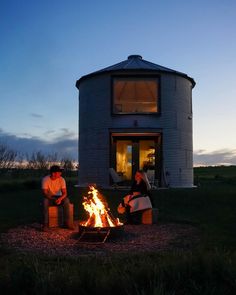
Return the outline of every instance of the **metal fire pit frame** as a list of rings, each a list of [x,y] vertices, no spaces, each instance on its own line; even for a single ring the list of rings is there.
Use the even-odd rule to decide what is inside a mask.
[[[111,234],[111,232],[123,230],[123,225],[118,226],[114,227],[89,227],[81,225],[79,225],[79,233],[80,235],[78,241],[80,243],[85,243],[96,244],[105,243],[105,242],[110,234]],[[98,238],[102,241],[93,241],[93,239],[98,239]]]

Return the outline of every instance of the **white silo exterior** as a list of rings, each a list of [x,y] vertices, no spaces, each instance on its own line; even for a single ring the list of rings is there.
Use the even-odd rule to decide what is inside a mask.
[[[144,60],[138,55],[130,55],[127,60],[101,70],[82,77],[77,81],[76,86],[79,90],[79,184],[84,185],[92,183],[105,187],[113,183],[108,172],[111,167],[122,175],[124,179],[130,180],[137,169],[146,169],[153,178],[160,186],[181,187],[193,187],[192,104],[192,89],[195,85],[194,80],[185,74]]]

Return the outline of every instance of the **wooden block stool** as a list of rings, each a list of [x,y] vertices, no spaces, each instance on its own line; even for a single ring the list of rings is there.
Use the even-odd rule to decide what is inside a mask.
[[[49,220],[49,228],[54,227],[59,227],[63,226],[63,207],[61,206],[49,206],[48,210]]]
[[[49,220],[49,228],[56,227],[62,227],[64,224],[64,220],[63,207],[61,206],[49,206],[48,210]],[[74,208],[73,204],[70,203],[69,206],[69,224],[73,225],[74,220],[73,215],[74,217]]]
[[[157,223],[158,215],[158,209],[156,208],[150,208],[152,209],[148,209],[144,211],[143,210],[142,217],[142,224],[155,224]]]
[[[70,225],[74,225],[74,206],[71,202],[69,205],[69,217],[68,222]]]

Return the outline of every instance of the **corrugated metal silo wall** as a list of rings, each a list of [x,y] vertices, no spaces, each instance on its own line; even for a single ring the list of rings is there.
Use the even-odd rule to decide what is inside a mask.
[[[109,176],[108,172],[109,164],[109,136],[108,129],[110,117],[110,77],[98,76],[83,81],[80,85],[79,94],[79,162],[80,166],[79,171],[79,184],[82,185],[89,183],[95,183],[104,186],[109,184]]]
[[[193,151],[192,138],[192,105],[191,101],[192,97],[192,86],[191,82],[183,77],[172,75],[163,75],[162,80],[162,113],[163,139],[163,166],[165,171],[168,174],[167,179],[171,187],[193,187],[193,160],[192,155]]]
[[[152,128],[162,130],[163,134],[163,170],[168,173],[168,179],[170,187],[190,187],[193,185],[192,132],[192,117],[191,108],[192,86],[191,82],[187,79],[183,77],[171,74],[161,74],[161,116],[148,115],[114,116],[111,115],[111,77],[108,73],[98,76],[94,76],[81,82],[80,86],[79,95],[79,160],[80,164],[79,175],[79,184],[94,183],[103,186],[109,185],[109,176],[108,172],[110,161],[110,145],[109,128],[133,128],[133,121],[138,121],[137,132],[139,128]]]

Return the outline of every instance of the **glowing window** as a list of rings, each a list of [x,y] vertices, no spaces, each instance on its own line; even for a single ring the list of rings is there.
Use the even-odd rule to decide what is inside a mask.
[[[158,105],[159,97],[158,98],[159,88],[159,82],[158,78],[144,78],[120,77],[118,78],[114,78],[113,83],[113,113],[117,114],[138,113],[159,113]]]

